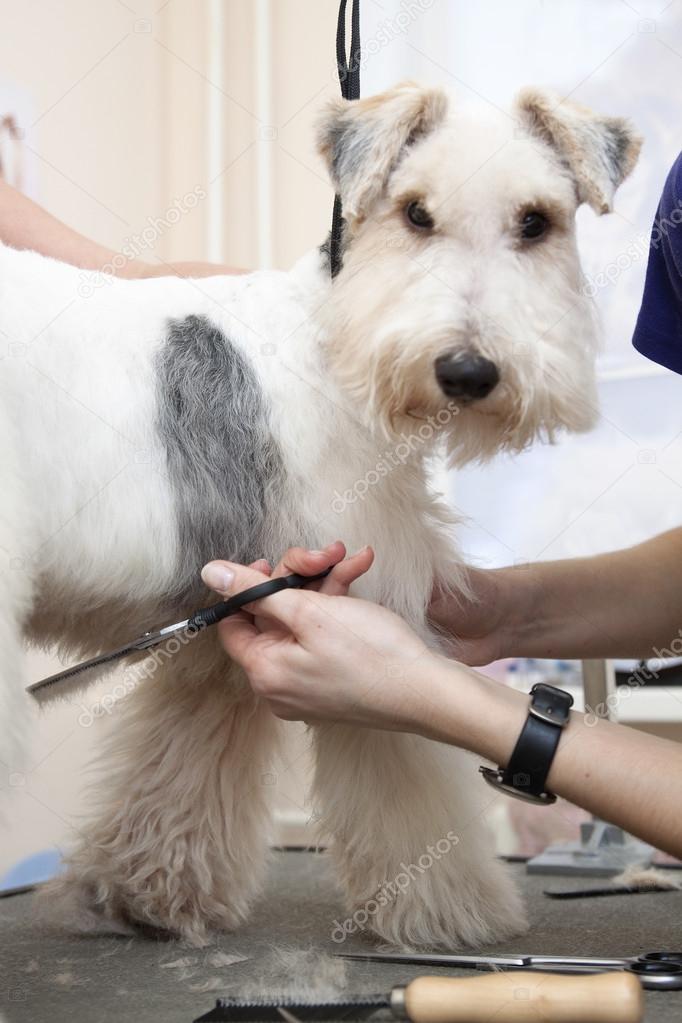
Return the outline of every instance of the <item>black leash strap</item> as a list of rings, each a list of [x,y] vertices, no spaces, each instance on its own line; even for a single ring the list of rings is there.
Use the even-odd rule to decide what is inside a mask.
[[[336,45],[337,67],[342,97],[348,100],[357,100],[360,96],[360,72],[361,56],[359,0],[352,0],[350,59],[348,59],[346,51],[346,0],[341,0],[338,14]],[[337,194],[334,201],[333,214],[330,241],[330,267],[332,279],[338,274],[342,266],[341,247],[343,232],[343,221],[341,197]]]
[[[342,96],[348,100],[355,100],[360,98],[360,67],[361,57],[359,0],[353,0],[351,18],[351,41],[350,64],[347,62],[345,32],[346,12],[346,0],[341,0],[337,25],[337,37],[336,48],[338,73]]]

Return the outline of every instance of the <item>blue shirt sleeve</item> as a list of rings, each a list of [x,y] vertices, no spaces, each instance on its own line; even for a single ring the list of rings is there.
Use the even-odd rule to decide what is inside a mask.
[[[633,338],[633,345],[639,352],[651,360],[677,373],[682,374],[682,152],[672,167],[665,184],[652,229],[644,292]]]

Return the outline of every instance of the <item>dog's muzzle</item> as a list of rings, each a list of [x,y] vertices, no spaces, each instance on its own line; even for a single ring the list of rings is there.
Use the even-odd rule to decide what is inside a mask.
[[[496,365],[490,360],[473,352],[459,352],[440,356],[434,362],[436,379],[445,396],[469,400],[479,400],[489,395],[499,382],[499,372]]]

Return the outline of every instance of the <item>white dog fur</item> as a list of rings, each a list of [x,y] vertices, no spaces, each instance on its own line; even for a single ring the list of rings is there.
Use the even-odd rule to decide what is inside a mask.
[[[451,537],[452,516],[429,491],[426,462],[442,440],[453,464],[518,450],[561,429],[586,430],[595,419],[593,310],[582,291],[574,228],[575,208],[584,200],[603,213],[636,159],[640,142],[629,126],[532,90],[522,94],[511,116],[472,113],[439,90],[404,84],[379,97],[330,104],[319,122],[318,141],[347,215],[343,270],[331,283],[324,249],[305,256],[292,270],[189,281],[171,278],[127,282],[84,272],[33,253],[0,248],[0,427],[2,431],[0,689],[4,761],[11,763],[23,708],[22,642],[57,643],[70,660],[99,652],[212,601],[198,579],[202,564],[214,557],[275,559],[293,542],[317,547],[340,537],[352,551],[369,542],[376,550],[376,565],[355,591],[395,610],[432,644],[438,641],[425,616],[434,581],[463,588],[466,576]],[[113,715],[92,819],[51,894],[70,926],[83,930],[149,925],[201,945],[210,928],[233,928],[245,919],[263,878],[268,824],[266,773],[281,726],[256,699],[209,629],[173,657],[154,678],[134,689]],[[352,911],[452,831],[459,841],[400,894],[369,913],[367,927],[392,944],[458,946],[495,941],[524,929],[524,909],[480,819],[489,796],[469,755],[413,736],[332,726],[316,729],[315,803]],[[500,383],[482,400],[466,401],[444,395],[434,372],[435,360],[473,352],[496,364]],[[528,242],[519,233],[527,211],[540,211],[549,224],[544,237]],[[411,456],[373,473],[380,460],[417,435]],[[434,227],[414,227],[404,214],[412,201],[429,211]]]

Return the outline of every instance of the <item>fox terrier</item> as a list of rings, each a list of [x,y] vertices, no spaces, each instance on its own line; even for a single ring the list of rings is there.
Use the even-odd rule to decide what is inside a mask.
[[[576,252],[575,212],[585,202],[601,215],[636,162],[640,141],[629,124],[530,89],[521,93],[510,115],[469,110],[438,89],[407,83],[365,100],[329,102],[317,126],[317,143],[344,207],[343,268],[332,281],[325,246],[305,256],[288,272],[266,271],[194,281],[170,278],[127,281],[82,271],[31,252],[0,248],[0,413],[3,477],[0,499],[1,600],[0,708],[18,740],[23,694],[22,641],[56,646],[70,659],[94,655],[212,601],[198,576],[202,564],[218,556],[240,562],[277,557],[292,543],[318,547],[340,537],[352,550],[369,542],[376,551],[375,568],[353,590],[393,609],[433,646],[440,641],[426,614],[434,584],[462,591],[467,574],[452,538],[453,517],[429,485],[430,458],[441,450],[453,466],[521,450],[562,430],[585,431],[595,422],[595,320]],[[165,659],[154,676],[135,683],[110,718],[92,816],[51,891],[69,925],[84,930],[155,928],[201,945],[211,929],[231,929],[244,921],[264,878],[269,820],[267,773],[282,726],[257,698],[209,629]],[[469,754],[412,735],[334,725],[314,729],[314,803],[349,905],[375,934],[393,944],[455,947],[497,941],[524,929],[524,908],[480,818],[488,795]],[[433,847],[440,853],[392,898],[379,896]],[[17,756],[6,724],[4,762]]]

